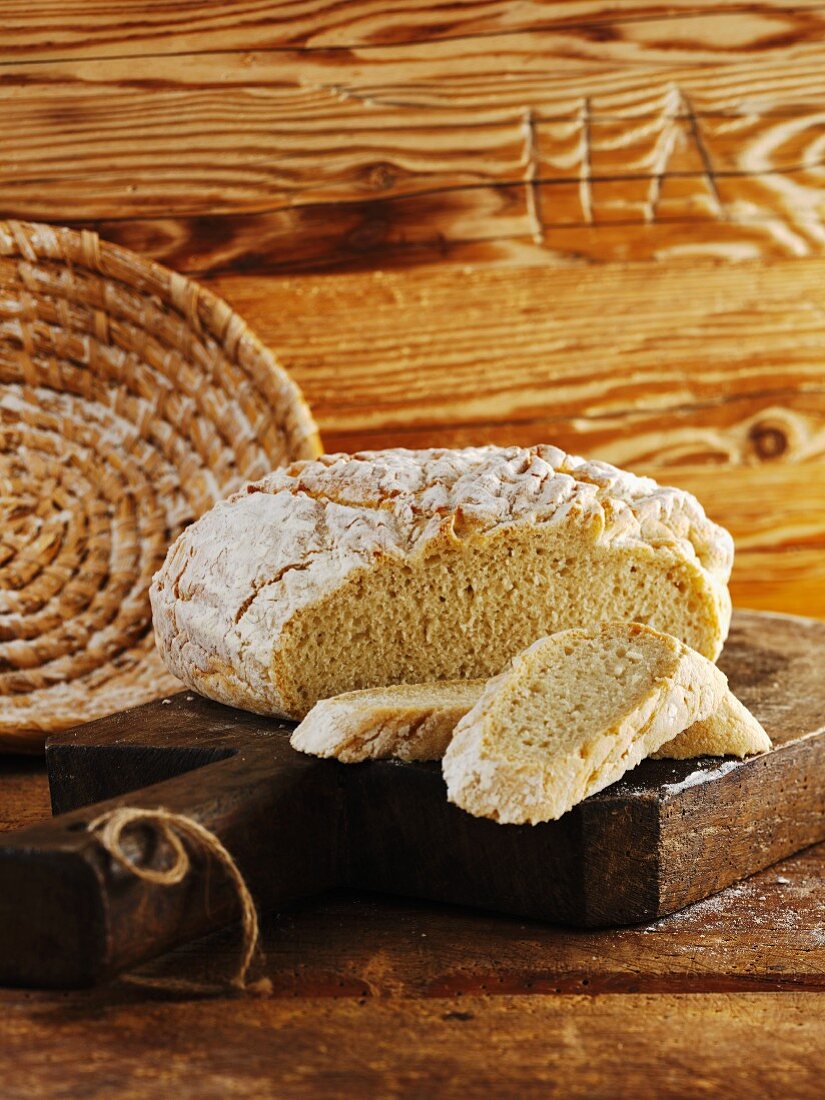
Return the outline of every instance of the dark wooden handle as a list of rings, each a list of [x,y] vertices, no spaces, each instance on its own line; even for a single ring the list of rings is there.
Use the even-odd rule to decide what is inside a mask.
[[[86,825],[107,809],[123,805],[165,809],[191,817],[219,837],[236,861],[259,907],[271,907],[326,889],[338,880],[341,797],[335,768],[325,769],[291,751],[282,737],[276,737],[200,768],[197,774],[180,775],[136,792],[62,814],[50,821],[3,836],[0,853],[0,983],[49,987],[80,986],[104,980],[181,942],[192,940],[233,920],[239,914],[238,899],[226,874],[216,862],[191,849],[191,871],[179,885],[165,886],[143,882],[113,860]],[[123,838],[127,855],[141,865],[161,866],[165,856],[155,830],[140,827]]]

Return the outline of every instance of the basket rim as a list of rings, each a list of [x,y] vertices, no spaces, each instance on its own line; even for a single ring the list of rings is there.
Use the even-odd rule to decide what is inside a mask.
[[[140,292],[153,294],[177,313],[195,331],[207,331],[233,359],[237,358],[239,346],[244,345],[263,362],[294,402],[294,425],[296,433],[316,456],[324,452],[320,432],[305,396],[286,368],[280,363],[274,350],[262,341],[244,318],[224,299],[198,281],[130,249],[107,240],[91,229],[75,229],[61,224],[0,218],[0,255],[34,264],[44,261],[58,262],[81,268]]]

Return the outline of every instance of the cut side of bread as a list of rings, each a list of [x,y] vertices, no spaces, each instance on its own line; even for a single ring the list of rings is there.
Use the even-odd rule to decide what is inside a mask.
[[[543,635],[608,619],[643,622],[674,635],[712,659],[720,652],[730,620],[729,577],[734,549],[728,533],[707,519],[699,503],[686,492],[548,447],[415,451],[398,450],[327,456],[277,471],[217,506],[180,535],[154,579],[151,594],[157,644],[168,668],[188,686],[219,701],[263,713],[302,719],[316,702],[349,691],[394,684],[484,678],[498,674],[515,654]]]
[[[401,685],[351,692],[317,703],[292,734],[291,743],[297,750],[322,757],[333,757],[348,763],[393,757],[408,761],[440,760],[446,751],[458,722],[479,700],[487,684],[485,680],[436,682],[418,685]],[[769,751],[770,739],[757,719],[727,690],[716,712],[706,719],[693,723],[651,755],[658,758],[683,759],[707,755],[747,757]]]
[[[592,629],[564,631],[540,640],[516,657],[508,670],[488,682],[477,704],[458,722],[442,762],[449,800],[472,814],[505,823],[532,824],[560,817],[574,805],[612,783],[691,724],[706,719],[718,709],[727,689],[726,677],[712,663],[674,638],[637,624],[605,623]]]

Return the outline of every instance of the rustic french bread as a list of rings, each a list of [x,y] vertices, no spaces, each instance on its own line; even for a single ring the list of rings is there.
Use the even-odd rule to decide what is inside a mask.
[[[179,536],[154,580],[151,593],[157,644],[168,669],[195,690],[220,701],[264,713],[302,718],[317,700],[352,690],[390,684],[485,677],[501,672],[509,659],[537,638],[568,627],[609,619],[644,621],[678,637],[711,659],[717,657],[729,627],[730,603],[727,587],[733,552],[730,534],[709,521],[693,496],[603,464],[569,456],[553,446],[332,454],[277,471],[219,504]]]
[[[504,823],[531,824],[558,818],[583,799],[607,786],[693,723],[707,718],[717,710],[728,688],[725,676],[712,663],[676,639],[638,624],[609,622],[589,629],[572,629],[541,639],[516,657],[506,671],[488,682],[477,704],[458,723],[441,762],[449,799],[468,812]]]
[[[290,742],[296,750],[322,757],[332,757],[347,763],[394,757],[407,761],[442,759],[458,722],[479,701],[487,680],[433,682],[419,685],[401,685],[350,692],[318,702],[293,732]],[[770,741],[762,726],[728,689],[717,710],[706,719],[693,723],[653,754],[657,758],[682,759],[707,755],[747,757],[770,750]]]

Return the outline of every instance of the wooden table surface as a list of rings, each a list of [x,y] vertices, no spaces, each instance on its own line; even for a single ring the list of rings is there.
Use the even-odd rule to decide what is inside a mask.
[[[264,919],[264,959],[254,974],[271,978],[274,994],[268,998],[209,995],[191,984],[221,981],[237,963],[238,933],[228,932],[200,941],[101,989],[62,993],[0,990],[0,1062],[3,1097],[151,1098],[317,1097],[508,1097],[667,1098],[821,1097],[825,1024],[825,845],[819,845],[673,917],[646,926],[612,931],[580,932],[465,910],[370,896],[337,895]],[[36,762],[0,758],[1,826],[33,821],[49,812],[45,781]]]
[[[548,441],[693,489],[737,538],[736,604],[825,616],[825,3],[764,0],[755,3],[466,0],[435,5],[418,0],[234,0],[0,0],[0,215],[84,226],[205,281],[249,320],[306,390],[330,450],[373,446]],[[0,1065],[4,1097],[462,1096],[821,1096],[825,1013],[825,848],[820,846],[653,927],[585,933],[374,897],[332,897],[264,922],[270,999],[211,997],[188,986],[227,973],[238,943],[232,932],[192,946],[104,989],[66,995],[0,990]],[[49,812],[41,763],[0,759],[0,826],[12,828]]]

